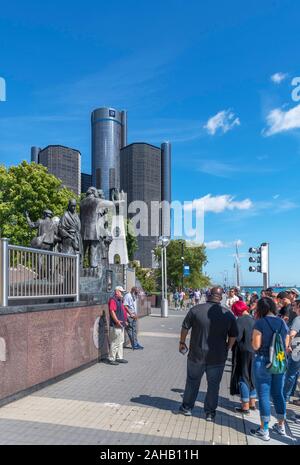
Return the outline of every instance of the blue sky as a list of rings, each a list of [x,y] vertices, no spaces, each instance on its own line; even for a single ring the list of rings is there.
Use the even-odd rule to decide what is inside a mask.
[[[225,269],[232,278],[234,241],[240,240],[243,284],[261,284],[261,274],[248,272],[247,249],[266,241],[270,243],[271,257],[271,283],[300,284],[298,265],[300,258],[299,220],[300,192],[298,177],[300,150],[300,101],[292,100],[292,79],[300,75],[299,48],[300,35],[299,26],[300,5],[297,0],[271,0],[243,2],[237,0],[201,1],[168,0],[147,2],[130,0],[109,2],[87,0],[83,3],[52,0],[48,3],[12,1],[0,8],[0,74],[7,83],[7,102],[0,102],[0,162],[9,165],[29,158],[31,145],[44,146],[57,143],[77,148],[82,152],[83,170],[90,171],[90,113],[94,108],[105,105],[128,110],[129,126],[128,142],[143,141],[156,144],[169,139],[173,147],[172,188],[173,200],[190,201],[206,197],[205,234],[209,263],[205,271],[217,282]]]

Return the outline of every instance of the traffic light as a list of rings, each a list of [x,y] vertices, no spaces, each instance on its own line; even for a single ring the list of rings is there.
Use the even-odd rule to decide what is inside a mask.
[[[258,264],[258,266],[250,266],[248,271],[253,272],[268,273],[269,262],[268,251],[268,247],[269,247],[267,243],[262,243],[260,247],[255,248],[253,247],[249,248],[249,253],[257,255],[255,256],[250,256],[249,258],[249,262]]]
[[[249,261],[250,263],[254,263],[261,264],[261,247],[256,248],[253,247],[249,248],[249,253],[258,255],[254,257],[252,256],[249,257]],[[250,272],[261,272],[261,266],[250,266],[249,269]]]

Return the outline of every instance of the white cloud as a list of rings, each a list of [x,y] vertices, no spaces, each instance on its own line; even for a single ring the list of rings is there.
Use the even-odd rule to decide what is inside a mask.
[[[236,246],[236,245],[240,246],[244,244],[243,243],[241,240],[239,240],[232,242],[224,242],[220,240],[217,240],[213,241],[207,242],[204,244],[207,249],[212,250],[220,249],[225,248],[231,248]]]
[[[269,136],[283,132],[295,129],[300,128],[300,104],[285,112],[278,108],[271,111],[267,116],[267,121],[268,129],[264,130],[263,133],[264,135]]]
[[[278,72],[274,74],[270,77],[270,78],[272,82],[276,84],[280,84],[282,81],[286,79],[288,75],[287,73]]]
[[[233,129],[234,126],[238,126],[241,124],[239,118],[234,116],[236,115],[229,109],[230,110],[225,110],[221,111],[214,116],[210,118],[204,127],[207,131],[210,134],[214,136],[218,129],[219,129],[224,133],[228,132],[229,130]]]
[[[209,194],[201,198],[197,199],[190,203],[186,203],[185,208],[188,212],[194,208],[204,208],[204,212],[220,213],[226,210],[235,210],[233,209],[242,210],[247,210],[253,207],[253,202],[249,199],[245,199],[241,201],[235,201],[233,196],[225,194],[224,195],[214,196]]]

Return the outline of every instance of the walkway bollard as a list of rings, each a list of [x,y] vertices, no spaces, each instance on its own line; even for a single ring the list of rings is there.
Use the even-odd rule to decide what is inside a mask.
[[[162,298],[161,303],[161,317],[164,318],[168,317],[168,300],[164,298]]]

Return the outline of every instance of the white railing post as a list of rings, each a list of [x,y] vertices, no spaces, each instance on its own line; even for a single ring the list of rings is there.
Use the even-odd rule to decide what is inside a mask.
[[[5,307],[8,306],[8,299],[9,279],[9,262],[8,243],[8,239],[2,237],[0,240],[0,305]]]
[[[78,252],[76,255],[76,302],[79,302],[80,300],[80,255]]]

